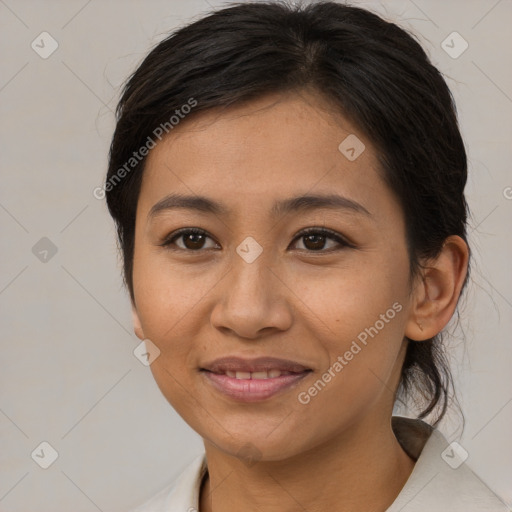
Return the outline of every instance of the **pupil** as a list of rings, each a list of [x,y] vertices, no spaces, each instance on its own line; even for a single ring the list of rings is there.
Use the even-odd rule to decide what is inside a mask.
[[[323,235],[308,235],[307,234],[306,239],[310,241],[313,241],[313,247],[309,247],[309,248],[318,249],[322,249],[325,242],[325,236]],[[308,246],[307,244],[304,245]]]
[[[201,248],[202,244],[201,241],[204,241],[200,239],[204,236],[200,234],[195,234],[193,233],[188,235],[187,240],[187,241],[192,243],[192,247],[188,247],[194,249]],[[198,245],[193,245],[196,244]]]
[[[305,238],[307,241],[305,245],[308,247],[308,243],[312,243],[308,248],[315,249],[322,249],[325,243],[325,235],[313,235],[306,235]],[[186,240],[186,244],[188,248],[197,249],[201,248],[204,241],[202,234],[189,234]],[[187,243],[191,243],[192,247],[188,247]]]

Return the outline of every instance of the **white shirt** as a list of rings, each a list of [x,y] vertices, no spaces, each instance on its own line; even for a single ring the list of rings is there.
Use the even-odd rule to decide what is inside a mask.
[[[396,499],[386,512],[510,512],[512,511],[470,468],[463,460],[465,456],[464,450],[455,443],[449,444],[443,434],[422,421],[398,416],[392,416],[392,426],[395,434],[402,447],[416,462],[412,472]],[[199,496],[201,484],[207,470],[205,453],[203,453],[188,466],[173,484],[169,485],[148,501],[132,512],[197,512],[199,508]]]

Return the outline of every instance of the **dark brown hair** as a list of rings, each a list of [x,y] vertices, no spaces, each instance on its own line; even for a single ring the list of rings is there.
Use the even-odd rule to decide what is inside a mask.
[[[384,177],[400,203],[405,217],[411,277],[421,271],[421,263],[438,255],[446,238],[457,234],[466,241],[466,222],[468,210],[464,194],[467,172],[466,152],[459,130],[453,98],[441,74],[431,63],[418,42],[404,30],[362,8],[326,1],[294,6],[283,2],[242,2],[213,12],[171,34],[150,52],[126,83],[117,108],[117,123],[110,150],[110,158],[105,187],[108,208],[115,221],[124,264],[124,279],[133,301],[132,275],[136,210],[145,160],[140,154],[140,148],[147,147],[162,130],[171,131],[176,119],[187,119],[213,108],[227,108],[271,93],[312,90],[359,127],[377,149]],[[453,380],[443,352],[442,335],[420,342],[409,341],[397,396],[408,396],[414,387],[423,401],[422,419],[439,407],[436,425],[446,412]]]

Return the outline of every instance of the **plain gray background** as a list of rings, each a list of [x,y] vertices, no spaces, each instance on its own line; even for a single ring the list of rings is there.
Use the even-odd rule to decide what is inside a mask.
[[[0,212],[1,237],[0,302],[2,325],[0,371],[0,511],[124,511],[149,497],[176,477],[202,449],[201,441],[164,400],[149,371],[132,354],[139,341],[132,332],[129,301],[122,287],[113,226],[103,202],[94,198],[93,189],[102,184],[114,122],[113,113],[121,84],[150,48],[171,30],[224,3],[200,0],[101,1],[97,0],[50,1],[0,0],[0,95],[1,165]],[[446,419],[440,428],[451,441],[456,440],[469,452],[468,463],[508,504],[512,504],[512,404],[510,332],[512,328],[511,227],[512,199],[511,152],[512,70],[512,0],[447,1],[397,0],[386,2],[355,2],[416,33],[433,61],[444,73],[457,101],[461,125],[468,149],[470,175],[467,193],[473,216],[470,229],[474,260],[471,283],[460,309],[464,334],[452,324],[452,363],[467,424],[463,436],[455,414]],[[30,455],[45,440],[58,452],[58,459],[47,469],[42,469]],[[45,60],[30,45],[45,30],[58,42],[58,49]],[[470,46],[455,59],[441,45],[456,30]],[[459,51],[464,41],[453,35],[448,43]],[[48,36],[43,36],[46,50],[52,47]]]

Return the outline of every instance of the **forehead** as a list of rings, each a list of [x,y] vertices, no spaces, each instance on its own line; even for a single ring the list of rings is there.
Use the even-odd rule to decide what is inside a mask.
[[[222,201],[259,205],[271,203],[285,195],[303,194],[310,191],[328,193],[337,192],[363,202],[373,202],[375,195],[390,194],[380,176],[377,156],[373,147],[360,130],[329,105],[316,96],[290,93],[270,95],[235,108],[207,111],[181,123],[148,154],[145,168],[140,198],[148,209],[170,191],[214,197]]]

